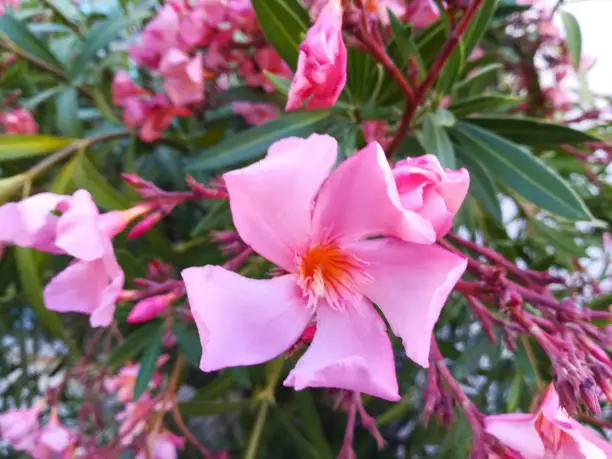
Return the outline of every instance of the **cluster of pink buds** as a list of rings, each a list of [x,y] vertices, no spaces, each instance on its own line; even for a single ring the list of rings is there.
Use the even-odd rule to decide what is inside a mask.
[[[4,110],[0,110],[0,123],[6,135],[34,135],[38,133],[39,129],[37,122],[34,119],[31,112],[15,104],[16,99],[21,95],[21,91],[14,91],[5,98],[2,103]],[[0,64],[0,73],[4,67],[12,65],[15,61],[9,57],[9,60]]]

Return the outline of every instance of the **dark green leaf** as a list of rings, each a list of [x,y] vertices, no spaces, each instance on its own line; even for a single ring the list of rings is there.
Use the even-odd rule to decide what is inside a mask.
[[[155,323],[148,323],[131,332],[123,342],[117,347],[113,351],[110,355],[107,361],[107,365],[111,367],[118,367],[138,356],[149,344],[150,346],[157,335],[161,325],[157,322]]]
[[[517,409],[523,383],[523,378],[521,373],[517,372],[514,376],[511,383],[506,401],[506,412],[511,413]]]
[[[43,155],[51,153],[74,142],[74,139],[44,135],[11,135],[9,136],[0,136],[0,162],[5,161]]]
[[[165,322],[160,326],[158,323],[158,328],[152,336],[140,362],[140,367],[134,387],[133,398],[136,401],[147,389],[157,367],[157,362],[162,350],[162,342],[165,331]]]
[[[317,450],[313,444],[309,441],[305,437],[283,411],[282,409],[275,407],[273,413],[280,423],[285,429],[285,431],[302,458],[307,459],[322,459],[323,457]]]
[[[192,401],[184,403],[179,403],[179,410],[182,416],[186,417],[195,416],[206,416],[230,413],[247,407],[249,403],[249,400],[241,400],[237,401],[229,401],[225,402],[213,401]]]
[[[410,57],[413,57],[417,67],[419,78],[424,79],[427,71],[425,65],[414,40],[412,39],[410,29],[403,24],[391,10],[388,10],[388,12],[393,38],[399,49],[399,53],[402,58],[401,62],[396,62],[401,68],[405,67],[410,60]]]
[[[567,45],[572,61],[574,68],[579,69],[580,67],[582,47],[582,40],[580,27],[578,22],[574,15],[566,11],[562,11],[561,15],[565,31]]]
[[[479,159],[478,155],[468,155],[464,153],[462,149],[457,149],[457,156],[459,163],[468,169],[470,176],[470,191],[485,211],[492,216],[497,223],[502,224],[503,222],[502,213],[498,197],[498,191],[493,179],[493,175]]]
[[[499,0],[484,0],[481,6],[468,27],[463,38],[464,50],[465,55],[469,56],[475,47],[479,44],[488,28],[495,12],[499,4]]]
[[[78,96],[76,88],[67,88],[57,96],[56,103],[56,109],[57,125],[60,132],[64,135],[77,138],[81,136],[82,132],[82,127],[81,122],[78,116]]]
[[[331,115],[328,110],[316,110],[318,111],[299,112],[287,114],[273,121],[260,126],[249,129],[231,137],[221,142],[198,157],[187,169],[194,170],[206,170],[222,168],[231,166],[260,157],[272,143],[289,136],[305,136],[317,130],[318,126]]]
[[[321,457],[333,458],[334,455],[326,437],[312,394],[307,391],[300,391],[295,394],[296,401],[301,414],[301,419],[304,425],[305,432],[310,441],[314,444]]]
[[[287,96],[289,92],[291,81],[273,74],[265,70],[264,71],[265,75],[280,94]]]
[[[190,364],[196,368],[199,368],[199,364],[202,353],[201,343],[197,335],[182,324],[175,321],[172,328],[175,336],[176,336],[179,348],[183,353]]]
[[[467,98],[471,96],[476,96],[481,95],[483,90],[496,79],[498,71],[502,68],[502,64],[494,63],[476,69],[465,78],[454,85],[453,89],[453,93],[458,95],[462,98]]]
[[[257,17],[259,23],[268,42],[272,45],[289,66],[295,70],[297,68],[298,50],[299,45],[304,39],[309,26],[309,19],[308,14],[305,9],[301,6],[297,0],[253,0],[252,5]]]
[[[89,191],[98,205],[105,209],[111,210],[124,209],[129,207],[129,202],[118,192],[110,185],[104,175],[100,173],[87,157],[85,151],[81,151],[77,156],[74,168],[74,181],[77,187],[83,188]]]
[[[612,293],[606,293],[602,294],[588,303],[586,306],[588,308],[598,310],[607,310],[612,304]]]
[[[465,61],[464,49],[462,43],[459,44],[450,56],[446,63],[444,65],[436,82],[435,88],[438,95],[445,95],[449,93],[455,82],[460,75]]]
[[[459,100],[458,102],[452,104],[449,108],[456,116],[461,117],[474,113],[490,111],[496,108],[515,105],[519,102],[519,99],[510,96],[500,95],[481,95]]]
[[[454,148],[444,127],[440,126],[433,114],[429,114],[424,117],[421,135],[418,137],[426,152],[437,156],[444,167],[448,168],[455,169],[456,165]]]
[[[9,14],[0,16],[0,36],[5,36],[7,40],[21,50],[34,57],[39,59],[61,73],[63,66],[51,51],[22,23]]]
[[[594,135],[576,130],[566,126],[547,122],[532,118],[527,118],[507,116],[485,116],[471,117],[466,120],[471,123],[493,132],[514,142],[521,144],[535,146],[548,146],[561,144],[565,143],[570,144],[577,144],[587,142],[596,142],[602,140]]]
[[[535,204],[559,215],[574,220],[585,220],[591,218],[588,210],[574,190],[556,173],[531,154],[528,150],[497,135],[469,123],[459,122],[452,128],[452,132],[462,145],[465,153],[481,161],[494,175],[497,179]]]

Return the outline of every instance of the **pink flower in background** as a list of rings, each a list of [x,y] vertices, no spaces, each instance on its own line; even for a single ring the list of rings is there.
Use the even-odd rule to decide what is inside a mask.
[[[120,106],[124,105],[128,100],[130,98],[149,95],[147,91],[134,83],[128,72],[124,70],[118,70],[113,77],[112,88],[113,104]]]
[[[35,448],[40,429],[39,417],[42,410],[42,405],[38,403],[27,409],[12,409],[0,414],[0,439],[5,441],[18,451],[32,452]]]
[[[432,223],[438,238],[444,236],[451,228],[453,218],[459,209],[468,192],[470,178],[467,169],[452,170],[443,168],[436,156],[429,154],[418,157],[405,159],[397,162],[393,170],[393,174],[399,193],[401,203],[405,209],[417,213]]]
[[[177,450],[183,450],[185,441],[183,437],[178,436],[168,431],[164,431],[156,435],[151,446],[151,452],[150,459],[177,459],[178,455]],[[136,459],[146,459],[150,457],[146,452],[141,450],[136,456]],[[147,440],[148,445],[151,440]]]
[[[60,457],[62,453],[67,453],[75,442],[74,436],[66,426],[61,423],[57,415],[56,411],[53,411],[49,420],[45,426],[40,430],[37,441],[37,445],[33,457],[42,459]]]
[[[0,221],[7,222],[0,227],[0,243],[11,244],[57,254],[66,254],[74,257],[73,263],[49,281],[44,291],[45,304],[48,309],[59,312],[78,312],[90,315],[90,322],[93,327],[108,326],[113,320],[116,300],[123,286],[124,275],[115,257],[111,241],[112,237],[122,231],[132,218],[139,216],[148,209],[142,206],[125,211],[117,211],[100,214],[89,193],[84,190],[77,190],[72,197],[47,193],[41,193],[17,203],[9,203],[0,207]],[[62,215],[54,215],[55,210]]]
[[[308,110],[328,108],[334,105],[343,89],[346,82],[347,64],[347,52],[342,35],[342,8],[338,0],[331,0],[321,13],[313,27],[307,33],[306,38],[299,47],[300,51],[297,71],[292,81],[286,106],[287,111],[299,109],[305,101],[309,100],[307,106]]]
[[[367,143],[374,142],[379,142],[384,150],[386,138],[385,138],[387,131],[388,127],[388,123],[385,121],[364,121],[361,126],[365,139]]]
[[[180,17],[177,11],[169,3],[162,8],[154,19],[147,23],[138,42],[130,47],[129,53],[133,60],[140,65],[155,69],[159,64],[160,60],[167,51],[172,48],[177,48],[181,49],[181,44],[179,35],[180,27]]]
[[[566,411],[559,405],[559,398],[552,385],[547,390],[541,405],[535,414],[510,414],[490,416],[485,417],[485,431],[497,438],[503,445],[516,451],[526,459],[564,458],[571,459],[612,459],[612,444],[601,437],[594,431],[569,417]]]
[[[278,118],[280,111],[276,105],[268,103],[240,102],[232,102],[232,108],[235,113],[243,117],[248,124],[255,126],[263,124]]]
[[[21,108],[16,108],[6,113],[0,113],[0,124],[2,124],[7,135],[34,135],[38,133],[39,129],[38,125],[30,112]]]
[[[378,144],[372,143],[345,161],[330,175],[337,158],[337,142],[329,135],[313,135],[306,139],[288,138],[272,144],[265,159],[242,169],[226,173],[223,177],[228,190],[233,220],[241,239],[259,254],[289,273],[269,280],[248,279],[218,266],[192,267],[182,271],[190,304],[203,346],[201,370],[214,371],[226,367],[257,364],[272,359],[292,347],[308,326],[317,322],[313,342],[284,382],[300,391],[306,387],[334,387],[366,393],[390,400],[399,400],[392,348],[383,321],[370,302],[376,303],[385,315],[395,333],[402,338],[407,355],[422,366],[427,366],[431,333],[445,300],[467,265],[464,259],[433,244],[435,233],[430,222],[417,214],[403,209],[385,155]]]
[[[7,5],[8,6],[12,6],[16,10],[19,6],[19,0],[0,0],[0,15],[1,15],[5,14]]]
[[[413,26],[417,28],[426,28],[439,18],[439,10],[434,0],[414,0],[408,4],[407,14],[408,22]]]
[[[171,49],[166,53],[161,62],[159,68],[159,72],[165,79],[163,85],[167,95],[171,102],[177,106],[185,106],[203,101],[204,97],[204,82],[202,65],[202,56],[198,54],[191,58],[181,51],[177,49]]]
[[[406,0],[366,0],[366,4],[369,10],[375,13],[382,25],[389,25],[389,18],[388,9],[397,17],[401,19],[406,13],[407,10],[406,5]]]
[[[104,380],[104,388],[110,392],[114,392],[117,400],[123,403],[133,402],[133,393],[137,377],[140,370],[140,364],[126,364],[118,371],[117,375]],[[162,354],[158,359],[156,363],[156,370],[150,382],[150,387],[155,388],[161,383],[162,377],[161,373],[158,371],[169,359],[168,355]]]

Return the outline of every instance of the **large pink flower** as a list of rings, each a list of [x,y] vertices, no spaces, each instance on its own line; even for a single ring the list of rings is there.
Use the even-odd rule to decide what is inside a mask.
[[[271,145],[266,158],[250,166],[224,174],[235,225],[242,239],[261,255],[287,271],[286,275],[267,280],[250,279],[216,266],[194,267],[182,271],[190,304],[204,348],[200,367],[206,372],[226,367],[256,364],[269,360],[289,349],[311,323],[316,323],[316,332],[311,345],[284,383],[299,390],[307,387],[334,387],[358,391],[391,400],[399,398],[392,350],[384,322],[372,306],[373,301],[382,310],[395,333],[402,338],[407,355],[422,366],[427,366],[431,333],[445,300],[467,265],[465,260],[431,243],[436,239],[431,224],[419,215],[402,209],[391,171],[380,145],[372,143],[343,163],[329,176],[337,156],[337,142],[327,135],[313,135],[306,139],[288,138]]]
[[[328,108],[334,105],[346,83],[347,71],[347,52],[342,35],[342,8],[338,0],[331,0],[321,13],[313,27],[308,31],[305,40],[301,43],[297,70],[291,85],[286,106],[287,111],[299,109],[306,100],[310,99],[307,105],[307,110]]]
[[[184,106],[201,102],[204,98],[204,84],[202,64],[202,56],[198,54],[191,58],[181,51],[177,49],[170,49],[164,56],[160,64],[159,69],[160,74],[166,78],[163,84],[165,90],[172,103],[177,106]]]
[[[113,252],[111,238],[125,228],[130,219],[138,215],[143,209],[135,208],[129,211],[100,214],[89,193],[84,190],[78,190],[71,196],[56,195],[51,193],[42,193],[17,203],[8,203],[0,208],[0,221],[5,222],[0,228],[0,243],[29,247],[46,252],[71,255],[75,259],[66,269],[51,279],[44,291],[44,298],[47,309],[60,312],[80,312],[90,315],[91,326],[108,326],[113,318],[116,300],[123,286],[124,275]],[[53,211],[58,211],[62,215],[56,215]]]
[[[558,395],[551,384],[547,391],[541,405],[535,414],[510,414],[490,416],[485,417],[485,430],[496,438],[505,446],[514,450],[526,459],[566,458],[571,459],[612,459],[612,444],[601,437],[591,429],[584,426],[568,416],[567,412],[560,406]]]
[[[34,450],[40,429],[39,417],[42,410],[42,405],[38,403],[27,409],[12,409],[0,414],[0,438],[8,443],[14,448],[19,451],[31,452]]]
[[[410,211],[415,212],[431,222],[436,232],[438,238],[444,236],[451,228],[453,218],[458,211],[467,194],[469,186],[469,175],[466,169],[452,170],[443,168],[436,156],[429,154],[418,157],[405,159],[398,162],[393,169],[393,175],[398,188],[401,202],[404,207]]]

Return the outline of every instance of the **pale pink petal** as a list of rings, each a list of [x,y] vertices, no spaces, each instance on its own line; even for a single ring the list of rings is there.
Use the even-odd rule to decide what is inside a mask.
[[[279,152],[271,155],[247,167],[224,174],[224,179],[229,193],[231,210],[235,226],[242,239],[258,253],[279,266],[291,272],[295,270],[295,252],[307,244],[311,230],[311,210],[313,201],[320,187],[336,160],[337,152],[337,143],[331,136],[314,134],[306,139],[296,138],[280,140],[282,149],[274,143],[269,150]]]
[[[56,245],[67,253],[79,259],[87,261],[91,261],[102,257],[108,245],[110,238],[105,234],[100,231],[98,223],[99,212],[90,194],[85,190],[77,190],[70,200],[70,207],[59,219],[57,227],[57,234]]]
[[[60,252],[55,243],[57,221],[58,217],[51,213],[62,200],[69,199],[69,196],[58,195],[51,193],[41,193],[16,203],[8,203],[0,207],[0,243],[17,245],[23,247],[30,247],[42,251],[56,253]]]
[[[444,200],[449,211],[455,213],[459,210],[468,192],[470,181],[469,172],[465,169],[461,169],[457,170],[447,170],[446,172],[445,179],[437,185],[436,190]]]
[[[372,306],[365,298],[360,298],[347,305],[346,311],[337,311],[323,304],[317,310],[317,329],[311,345],[285,380],[284,385],[293,387],[298,391],[308,387],[325,387],[338,388],[360,392],[392,401],[399,400],[398,388],[392,347],[386,331],[385,323]]]
[[[447,234],[450,230],[452,226],[452,222],[455,214],[449,211],[443,198],[433,189],[430,188],[425,191],[425,198],[419,214],[430,222],[434,228],[439,238]]]
[[[536,429],[534,422],[534,416],[529,414],[506,414],[508,415],[486,416],[484,422],[486,432],[495,437],[504,445],[513,449],[525,457],[525,459],[540,459],[544,457],[545,453],[544,445]]]
[[[401,205],[391,170],[380,145],[373,142],[340,165],[323,185],[317,199],[313,216],[313,231],[316,239],[327,240],[353,241],[373,236],[383,235],[392,236],[418,243],[431,243],[435,241],[435,233],[430,223],[416,213],[404,210]]]
[[[309,321],[310,315],[306,307],[306,303],[297,288],[295,275],[288,275],[267,280],[250,279],[216,266],[206,266],[189,268],[182,271],[191,310],[198,328],[203,350],[200,366],[203,371],[213,371],[227,367],[256,364],[267,361],[277,356],[295,344]]]
[[[467,262],[464,258],[454,254],[436,245],[421,245],[408,243],[393,239],[383,238],[357,242],[351,245],[350,249],[365,262],[365,271],[373,280],[361,286],[361,291],[381,309],[395,334],[402,338],[407,356],[423,367],[427,368],[431,335],[442,308],[450,292],[465,270]]]
[[[62,424],[56,421],[55,422],[51,421],[41,430],[39,437],[39,441],[44,445],[53,451],[59,453],[65,450],[73,444],[70,431]]]
[[[575,430],[577,434],[574,438],[577,439],[581,449],[586,458],[591,459],[612,459],[612,443],[605,439],[592,429],[572,419],[570,422]]]

